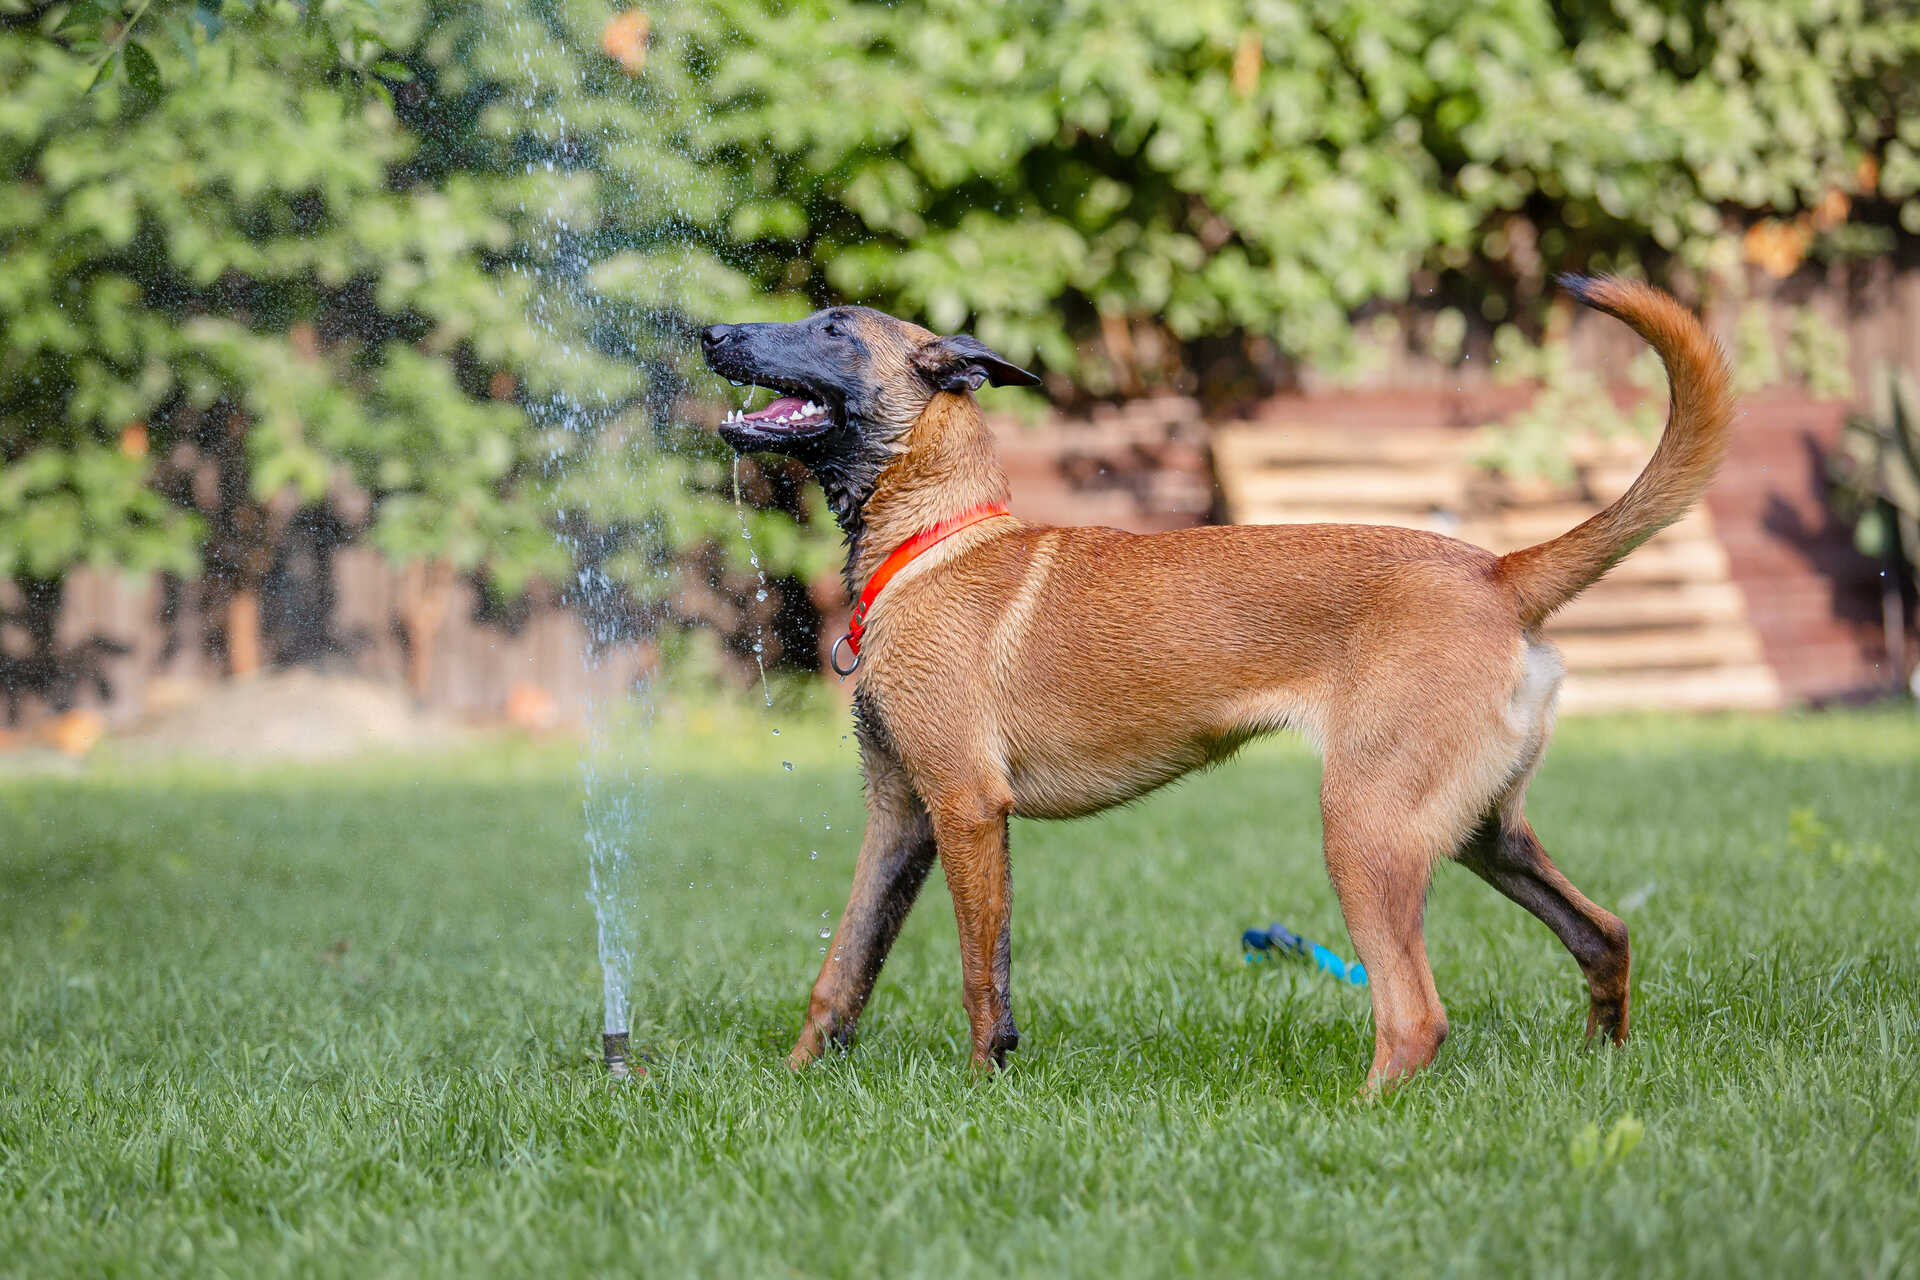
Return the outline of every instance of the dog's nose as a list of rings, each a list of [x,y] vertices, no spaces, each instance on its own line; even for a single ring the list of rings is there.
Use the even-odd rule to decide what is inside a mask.
[[[737,330],[735,326],[720,324],[705,327],[701,332],[701,340],[703,348],[710,352],[722,346],[736,334]]]

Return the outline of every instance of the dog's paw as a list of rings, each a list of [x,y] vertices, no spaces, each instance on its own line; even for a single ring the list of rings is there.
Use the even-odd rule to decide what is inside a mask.
[[[854,1041],[854,1023],[829,1011],[817,1009],[810,1013],[807,1023],[786,1060],[789,1069],[795,1071],[802,1070],[825,1055],[829,1049],[850,1050]]]
[[[1601,1037],[1615,1045],[1623,1045],[1627,1042],[1629,1019],[1627,998],[1624,994],[1617,998],[1603,999],[1595,998],[1591,1001],[1586,1030],[1586,1041],[1591,1044]]]
[[[990,1074],[1004,1071],[1007,1066],[1007,1055],[1018,1048],[1020,1036],[1010,1016],[1001,1019],[983,1044],[976,1044],[972,1057],[973,1066],[981,1072]]]

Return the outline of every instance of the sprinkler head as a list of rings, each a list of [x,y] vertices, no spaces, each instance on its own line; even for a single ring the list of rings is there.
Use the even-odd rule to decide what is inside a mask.
[[[626,1031],[603,1034],[603,1059],[610,1083],[619,1083],[630,1079],[633,1070],[629,1063],[629,1036]],[[644,1074],[644,1066],[639,1071]]]

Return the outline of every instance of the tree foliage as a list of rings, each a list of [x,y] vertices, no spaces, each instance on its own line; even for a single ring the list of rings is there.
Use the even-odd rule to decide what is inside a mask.
[[[291,35],[321,46],[330,76],[374,85],[378,75],[393,73],[395,65],[383,60],[385,6],[378,0],[73,0],[46,4],[43,0],[0,0],[0,19],[15,30],[30,31],[72,56],[87,92],[119,76],[142,94],[156,94],[168,85],[153,50],[179,55],[190,75],[202,73],[202,54],[214,55],[208,70],[216,70],[237,51],[219,38],[232,29],[254,39]]]
[[[1920,230],[1920,13],[1898,0],[1202,0],[1073,0],[1046,6],[930,0],[901,6],[735,3],[659,10],[645,80],[693,81],[678,92],[685,150],[712,175],[681,208],[721,265],[818,302],[851,297],[923,317],[942,330],[974,324],[988,342],[1104,390],[1123,338],[1092,359],[1089,338],[1123,324],[1164,329],[1182,348],[1227,335],[1271,339],[1287,355],[1325,364],[1346,355],[1357,309],[1409,298],[1425,278],[1501,320],[1561,267],[1730,266],[1743,220],[1813,208],[1837,193],[1866,200],[1857,219],[1826,230],[1822,252],[1884,250],[1896,221]]]
[[[488,270],[516,241],[498,190],[468,180],[410,181],[405,172],[418,144],[382,97],[343,86],[333,34],[323,25],[284,20],[273,6],[226,6],[228,29],[192,56],[172,42],[151,41],[160,86],[130,76],[90,80],[90,53],[12,29],[0,35],[0,76],[11,88],[0,114],[0,162],[13,179],[0,192],[0,250],[9,265],[0,292],[0,520],[36,531],[18,571],[53,577],[71,563],[107,560],[129,569],[205,567],[228,594],[258,592],[292,512],[351,487],[373,499],[367,535],[398,558],[440,557],[465,570],[483,563],[509,583],[565,567],[528,486],[515,484],[537,444],[515,399],[564,379],[571,363],[549,335],[524,323],[532,283]],[[177,501],[170,511],[129,476],[140,476]]]

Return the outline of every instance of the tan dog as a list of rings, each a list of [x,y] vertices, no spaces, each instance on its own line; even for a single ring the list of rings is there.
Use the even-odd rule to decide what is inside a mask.
[[[785,452],[813,468],[849,538],[847,585],[857,595],[903,543],[970,512],[974,522],[928,545],[899,569],[867,613],[855,700],[869,815],[851,895],[789,1064],[799,1068],[850,1036],[894,939],[937,855],[956,909],[974,1061],[997,1066],[1017,1043],[1010,989],[1009,815],[1066,819],[1119,804],[1227,755],[1253,737],[1289,727],[1313,739],[1325,756],[1322,802],[1326,863],[1372,994],[1376,1039],[1368,1086],[1388,1084],[1430,1063],[1448,1030],[1424,949],[1423,907],[1434,862],[1454,857],[1542,920],[1574,955],[1590,988],[1588,1031],[1623,1041],[1628,1030],[1629,946],[1624,923],[1583,896],[1550,861],[1523,815],[1524,793],[1552,731],[1562,662],[1538,629],[1549,615],[1697,500],[1724,453],[1732,405],[1724,356],[1693,315],[1659,290],[1626,280],[1567,278],[1576,297],[1629,323],[1664,359],[1671,385],[1670,420],[1647,468],[1618,502],[1561,537],[1502,557],[1439,535],[1397,528],[1339,525],[1209,527],[1143,537],[1105,528],[1047,528],[989,512],[1009,494],[973,389],[1034,379],[969,337],[944,338],[866,308],[835,308],[794,324],[715,326],[702,333],[707,362],[721,375],[788,393],[758,414],[730,415],[721,432],[736,449]]]

